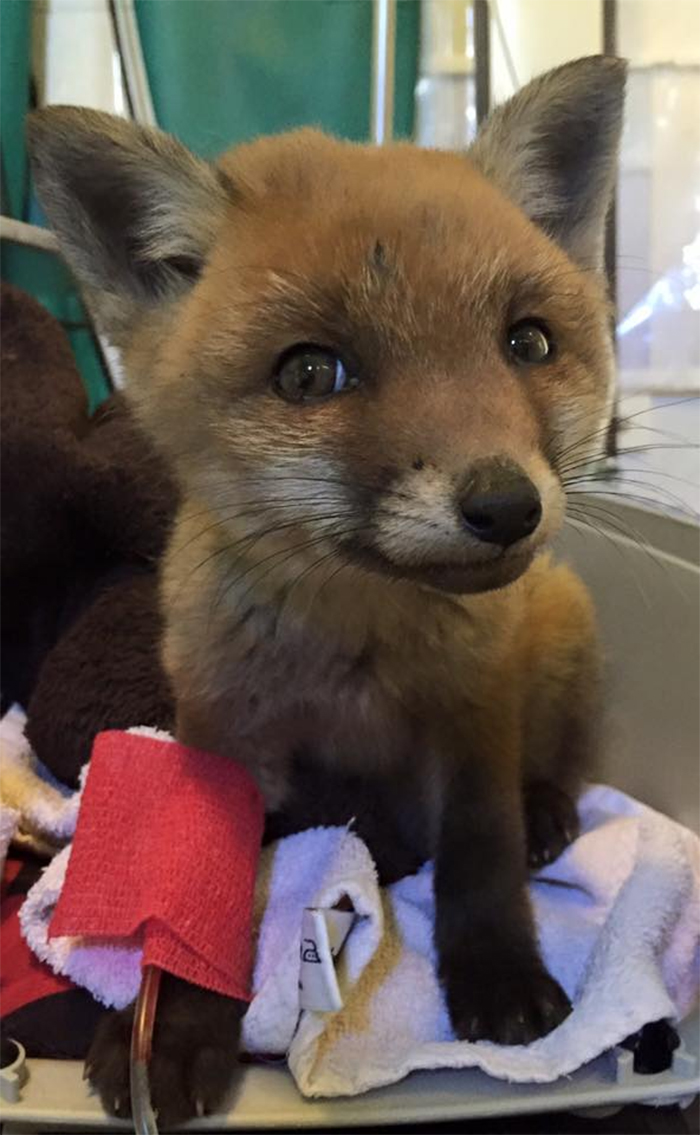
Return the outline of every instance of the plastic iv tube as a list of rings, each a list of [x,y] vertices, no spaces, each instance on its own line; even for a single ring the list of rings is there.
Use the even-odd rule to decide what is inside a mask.
[[[144,967],[134,1013],[131,1038],[130,1059],[130,1090],[133,1121],[136,1135],[158,1135],[156,1116],[152,1106],[148,1072],[151,1055],[153,1032],[161,974],[161,970],[152,964]]]

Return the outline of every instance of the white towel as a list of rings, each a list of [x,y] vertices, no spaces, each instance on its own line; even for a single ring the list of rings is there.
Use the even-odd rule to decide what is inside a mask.
[[[608,787],[591,787],[580,806],[583,834],[557,862],[540,873],[531,888],[544,960],[574,1003],[573,1013],[554,1032],[526,1047],[455,1041],[437,980],[432,942],[433,917],[432,872],[430,866],[392,886],[384,897],[386,931],[371,958],[352,934],[345,950],[344,1009],[330,1018],[305,1012],[289,1047],[288,1061],[300,1089],[307,1096],[349,1095],[394,1082],[416,1069],[475,1066],[496,1077],[515,1082],[547,1082],[572,1072],[653,1020],[684,1017],[697,997],[700,954],[700,871],[697,838],[669,820]]]
[[[75,826],[80,796],[59,783],[44,765],[34,755],[24,735],[26,716],[20,706],[14,704],[0,720],[0,870],[4,863],[10,842],[24,846],[42,855],[52,855],[72,836]]]
[[[555,863],[539,873],[530,885],[544,959],[575,1005],[572,1014],[554,1032],[526,1047],[455,1041],[434,968],[432,866],[381,892],[374,881],[372,861],[362,842],[341,828],[303,833],[282,842],[276,849],[255,977],[256,995],[244,1023],[244,1039],[251,1052],[287,1052],[289,1066],[302,1093],[309,1097],[350,1095],[395,1082],[415,1069],[477,1067],[494,1076],[516,1082],[548,1082],[575,1070],[653,1020],[682,1018],[695,1003],[700,977],[700,842],[691,832],[610,787],[591,787],[579,803],[583,835]],[[295,990],[299,972],[299,910],[304,906],[329,907],[345,893],[366,917],[353,928],[337,966],[345,1007],[334,1014],[303,1012],[299,1020]],[[319,884],[319,863],[324,860],[328,869]]]
[[[317,829],[293,836],[264,851],[259,874],[258,903],[261,914],[253,1000],[244,1021],[244,1043],[250,1053],[285,1055],[301,1092],[308,1097],[350,1095],[395,1082],[414,1069],[475,1066],[496,1077],[517,1082],[547,1082],[572,1072],[653,1020],[684,1017],[696,1000],[700,975],[700,844],[697,837],[671,820],[609,787],[590,787],[580,802],[582,836],[532,881],[531,890],[544,959],[573,1002],[573,1012],[554,1032],[526,1047],[455,1041],[434,968],[432,866],[381,891],[368,849],[351,831],[341,828]],[[24,934],[36,953],[110,1005],[126,1005],[135,995],[139,978],[138,951],[116,951],[71,938],[47,941],[46,930],[70,852],[68,847],[55,858],[29,894],[21,914]],[[332,1014],[299,1009],[301,918],[306,908],[329,909],[348,895],[358,915],[336,967],[345,1006]]]

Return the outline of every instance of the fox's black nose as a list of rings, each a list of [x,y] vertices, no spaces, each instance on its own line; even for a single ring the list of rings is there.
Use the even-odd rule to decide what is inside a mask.
[[[490,460],[480,464],[471,471],[468,486],[459,499],[459,506],[464,523],[469,532],[481,541],[507,547],[533,533],[539,524],[542,514],[541,500],[536,487],[519,467],[509,462]]]

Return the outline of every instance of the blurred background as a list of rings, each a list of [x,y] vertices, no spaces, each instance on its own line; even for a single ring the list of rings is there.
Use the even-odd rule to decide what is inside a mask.
[[[98,108],[162,126],[206,157],[256,135],[312,124],[351,139],[389,143],[393,137],[412,138],[422,146],[466,148],[489,109],[543,70],[582,55],[602,52],[622,55],[630,61],[627,113],[616,207],[608,233],[607,270],[616,313],[615,328],[619,366],[618,427],[610,441],[610,490],[695,520],[700,508],[700,2],[691,0],[238,0],[1,0],[2,276],[29,290],[57,315],[69,333],[94,408],[119,380],[118,359],[97,339],[72,281],[42,235],[12,222],[44,225],[28,178],[23,121],[30,106],[65,102]]]

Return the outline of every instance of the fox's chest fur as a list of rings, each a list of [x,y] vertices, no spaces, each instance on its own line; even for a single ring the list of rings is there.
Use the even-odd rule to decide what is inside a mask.
[[[314,570],[320,556],[317,548],[284,564],[284,550],[293,539],[289,533],[257,542],[249,555],[234,550],[243,539],[189,502],[183,507],[163,578],[164,604],[171,614],[164,658],[183,698],[230,708],[230,733],[243,739],[277,727],[288,732],[290,749],[297,745],[320,751],[318,755],[342,768],[365,771],[386,770],[417,758],[424,743],[420,717],[426,704],[448,714],[465,713],[470,703],[482,703],[490,694],[500,662],[505,667],[516,646],[529,586],[524,579],[497,593],[466,597],[446,596],[412,583],[367,579],[365,574],[330,561]]]

